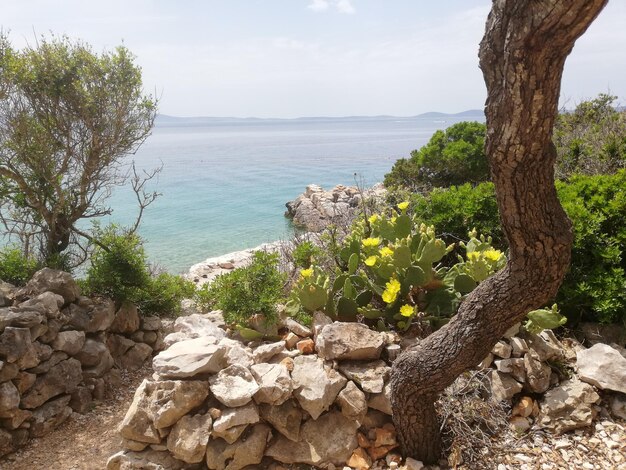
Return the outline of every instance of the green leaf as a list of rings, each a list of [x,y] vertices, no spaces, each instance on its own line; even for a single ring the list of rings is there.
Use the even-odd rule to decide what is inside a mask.
[[[371,301],[373,296],[373,292],[370,290],[366,290],[362,292],[356,297],[356,302],[359,307],[364,307],[368,305]]]
[[[471,292],[477,285],[476,281],[470,276],[466,274],[459,274],[454,281],[454,289],[461,293],[461,294],[465,294]]]
[[[353,275],[356,271],[358,267],[359,261],[359,255],[355,253],[352,253],[349,259],[348,264],[348,273],[349,275]]]
[[[358,307],[357,303],[353,300],[342,296],[339,300],[337,307],[337,314],[340,319],[344,321],[355,321],[358,311]]]
[[[422,268],[418,266],[410,266],[407,270],[405,280],[412,286],[420,286],[424,285],[428,282],[428,278]]]
[[[411,252],[408,246],[402,245],[399,245],[394,252],[394,265],[401,269],[411,267]]]
[[[412,229],[413,223],[410,217],[406,215],[401,215],[396,218],[395,227],[395,234],[397,238],[404,238],[410,235]]]
[[[354,288],[350,279],[349,278],[345,280],[345,281],[343,289],[343,295],[348,298],[353,299],[356,297],[356,292]]]

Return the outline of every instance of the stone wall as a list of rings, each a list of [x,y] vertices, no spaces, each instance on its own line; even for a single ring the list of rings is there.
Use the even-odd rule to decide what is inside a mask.
[[[246,344],[229,337],[219,311],[205,315],[197,314],[176,319],[173,332],[164,339],[169,347],[153,359],[154,378],[142,382],[120,427],[125,449],[110,458],[107,469],[114,470],[124,468],[237,470],[244,468],[282,468],[278,465],[306,464],[321,468],[397,468],[402,463],[391,418],[388,381],[392,362],[402,349],[414,345],[417,340],[373,331],[363,324],[334,322],[316,313],[311,330],[287,318],[282,341],[266,343],[254,342]],[[555,364],[570,364],[574,369],[577,356],[593,350],[580,347],[565,347],[549,330],[537,335],[512,330],[480,365],[480,373],[495,400],[508,402],[512,405],[511,426],[522,431],[534,425],[556,432],[588,426],[598,411],[599,396],[593,386],[567,374],[558,374]],[[418,463],[409,459],[402,468],[421,468]]]
[[[117,368],[138,369],[162,344],[161,322],[157,317],[141,318],[135,306],[125,303],[118,310],[110,299],[91,299],[80,295],[79,287],[69,274],[45,268],[37,272],[24,288],[18,289],[6,283],[0,283],[0,456],[12,452],[32,438],[40,437],[50,432],[68,418],[72,412],[84,413],[90,409],[93,400],[104,399],[106,381],[115,377]]]

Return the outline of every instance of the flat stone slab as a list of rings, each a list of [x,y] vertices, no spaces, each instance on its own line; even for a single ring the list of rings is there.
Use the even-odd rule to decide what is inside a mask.
[[[177,342],[166,350],[159,353],[153,360],[153,369],[160,377],[173,379],[194,377],[195,375],[220,372],[225,364],[225,356],[227,352],[227,347],[222,345],[218,345],[216,337],[208,336]]]

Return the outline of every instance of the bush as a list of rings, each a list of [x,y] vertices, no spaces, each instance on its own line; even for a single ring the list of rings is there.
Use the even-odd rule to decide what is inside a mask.
[[[304,241],[296,246],[292,253],[293,260],[296,267],[303,268],[309,268],[315,259],[321,254],[320,248],[310,241]]]
[[[608,322],[626,322],[626,224],[624,216],[626,212],[626,170],[622,170],[613,175],[574,176],[567,182],[557,182],[557,190],[562,204],[573,224],[574,238],[571,266],[556,299],[564,314],[574,323],[582,320]],[[493,184],[484,183],[473,188],[469,185],[436,190],[428,196],[413,195],[412,202],[417,217],[428,225],[434,225],[436,231],[443,233],[442,238],[448,242],[467,238],[467,232],[475,227],[479,232],[492,234],[494,247],[505,250],[506,242],[500,228]]]
[[[252,262],[249,266],[236,269],[231,272],[217,277],[210,286],[204,286],[198,292],[197,301],[200,306],[206,308],[217,308],[222,310],[227,323],[242,326],[247,326],[252,316],[258,314],[263,315],[267,324],[275,324],[277,320],[276,304],[281,299],[285,276],[278,271],[278,254],[258,251],[253,254]]]
[[[416,190],[428,190],[434,187],[446,187],[459,184],[468,183],[476,184],[490,179],[488,164],[484,151],[484,143],[486,128],[481,122],[465,122],[455,123],[444,131],[440,130],[435,132],[428,143],[418,150],[413,151],[409,160],[401,159],[396,162],[389,173],[385,175],[384,184],[388,187],[404,187]]]
[[[38,262],[31,257],[25,256],[21,249],[17,248],[6,248],[0,251],[0,280],[19,286],[25,285],[26,283],[39,268]]]
[[[184,299],[189,299],[194,297],[196,288],[194,283],[181,277],[167,273],[162,273],[157,276],[152,278],[145,287],[139,290],[133,295],[133,299],[143,314],[150,315],[178,315],[181,310],[181,301]]]

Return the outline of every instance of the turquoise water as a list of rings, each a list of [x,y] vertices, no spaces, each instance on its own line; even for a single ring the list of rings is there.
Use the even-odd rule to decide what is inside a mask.
[[[308,184],[313,183],[329,188],[337,184],[354,185],[354,174],[362,177],[367,186],[380,181],[396,159],[408,156],[410,151],[425,144],[435,130],[469,118],[468,116],[440,118],[405,118],[265,120],[212,121],[164,119],[158,121],[153,133],[134,157],[139,168],[152,168],[163,162],[164,168],[153,188],[164,194],[146,212],[139,232],[146,241],[146,247],[150,260],[175,273],[183,272],[192,265],[209,257],[247,248],[289,236],[292,230],[290,223],[284,217],[285,203],[300,194]],[[137,210],[133,195],[127,189],[120,189],[111,198],[113,210],[112,221],[128,225],[134,218]]]

